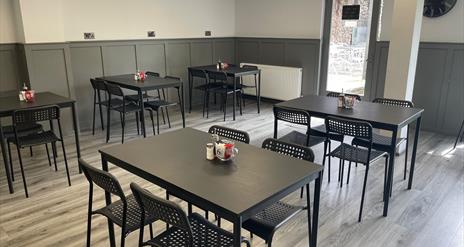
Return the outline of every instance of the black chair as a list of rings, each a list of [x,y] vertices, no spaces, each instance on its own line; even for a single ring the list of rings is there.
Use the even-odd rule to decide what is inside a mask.
[[[327,117],[325,120],[325,125],[327,129],[327,139],[331,139],[335,136],[330,134],[336,134],[337,139],[339,134],[344,137],[348,136],[365,140],[368,143],[367,148],[360,148],[343,142],[342,139],[341,145],[334,149],[334,150],[327,154],[326,150],[324,150],[324,156],[335,157],[339,159],[340,188],[343,184],[344,165],[345,161],[349,161],[349,164],[347,180],[347,185],[349,182],[351,163],[354,162],[364,164],[366,168],[364,178],[361,202],[358,220],[360,223],[362,216],[362,212],[369,168],[370,164],[384,157],[385,159],[384,190],[386,187],[387,179],[388,153],[372,149],[372,127],[368,122],[358,121],[335,117]]]
[[[96,107],[98,104],[100,116],[101,126],[102,131],[104,131],[104,124],[102,106],[101,92],[105,92],[105,100],[106,98],[106,88],[104,83],[105,82],[100,80],[94,79],[90,79],[91,84],[93,91],[93,109],[92,130],[92,135],[96,134],[95,133],[95,123],[96,111]]]
[[[206,103],[206,99],[207,95],[206,94],[209,88],[217,87],[221,86],[221,83],[213,82],[208,81],[208,77],[206,71],[201,69],[189,68],[188,67],[189,76],[191,77],[192,83],[193,85],[193,81],[197,78],[200,80],[204,81],[203,83],[192,88],[203,92],[203,99],[204,97],[203,104],[203,116],[205,115]],[[216,94],[214,94],[214,101],[216,104]]]
[[[330,97],[334,97],[338,98],[341,94],[340,92],[328,92],[326,96]],[[344,93],[345,96],[350,96],[355,98],[356,100],[361,101],[361,97],[360,95],[354,94]]]
[[[250,143],[250,138],[248,133],[244,131],[234,129],[216,125],[214,125],[209,128],[208,132],[212,134],[216,134],[220,136],[220,137],[224,137],[231,140],[242,142],[248,144]]]
[[[271,247],[274,234],[276,231],[297,214],[305,209],[309,210],[310,204],[305,207],[293,205],[280,201],[273,204],[264,210],[251,217],[251,218],[242,223],[242,227],[247,230],[252,234],[255,234],[266,241],[268,247]],[[262,144],[262,148],[285,155],[312,162],[314,161],[314,152],[308,147],[298,145],[281,141],[276,139],[268,138]],[[309,186],[306,184],[306,196],[309,196]]]
[[[286,135],[278,139],[282,141],[310,147],[325,142],[325,135],[320,135],[311,129],[311,118],[309,114],[305,111],[287,108],[274,106],[273,108],[274,114],[274,139],[277,139],[278,131],[278,122],[281,121],[304,126],[306,127],[306,133],[302,133],[297,131],[293,131]]]
[[[56,142],[61,142],[65,166],[67,175],[68,185],[71,186],[71,183],[68,166],[60,119],[60,108],[54,105],[50,106],[17,110],[13,112],[13,122],[14,138],[10,142],[16,144],[21,171],[26,197],[28,197],[28,193],[26,180],[23,165],[20,149],[26,147],[41,145],[45,144],[50,166],[50,157],[47,144],[49,143],[56,148]],[[32,125],[44,121],[48,121],[50,125],[50,129],[46,131],[42,131],[23,136],[19,135],[18,130],[20,125]],[[53,123],[54,119],[58,123],[59,137],[53,132]],[[55,166],[55,170],[57,170],[55,154],[54,156]]]
[[[164,119],[164,113],[163,109],[167,110],[166,111],[166,117],[168,121],[168,127],[171,128],[171,126],[169,114],[168,107],[175,106],[179,103],[175,102],[170,102],[166,100],[166,95],[165,97],[164,89],[162,89],[163,97],[161,98],[144,102],[145,109],[149,111],[151,120],[152,122],[153,132],[155,136],[155,131],[153,115],[153,111],[156,111],[157,123],[157,130],[158,134],[160,134],[159,127],[159,111],[161,110],[163,117],[163,121]],[[164,77],[180,81],[181,80],[179,77],[169,76]]]
[[[258,111],[259,109],[259,102],[258,96],[259,94],[258,89],[259,91],[258,85],[257,74],[254,74],[254,85],[246,84],[243,83],[243,79],[244,78],[240,77],[240,83],[242,91],[242,95],[244,93],[244,89],[249,88],[254,88],[255,90],[255,94],[257,103]],[[258,70],[258,67],[253,65],[243,65],[242,68],[248,68],[256,70]],[[245,108],[245,101],[243,98],[243,105]]]
[[[144,225],[150,224],[150,232],[153,237],[153,228],[151,224],[158,219],[150,214],[144,214],[142,211],[133,195],[130,195],[126,197],[117,179],[111,174],[93,167],[82,159],[79,159],[79,165],[84,173],[89,183],[88,219],[87,226],[87,247],[91,246],[91,224],[92,216],[96,214],[103,215],[111,222],[121,227],[121,247],[125,246],[125,237],[130,233],[140,228],[141,224]],[[107,192],[120,198],[116,201],[102,208],[95,210],[92,209],[93,199],[93,186],[94,184],[101,188],[106,192]],[[109,228],[112,228],[112,224],[109,224]]]
[[[142,212],[140,223],[140,227],[139,246],[174,247],[182,247],[186,246],[197,247],[227,247],[234,246],[234,238],[233,234],[216,226],[194,212],[189,216],[176,204],[167,200],[157,197],[151,193],[132,182],[130,186]],[[151,215],[157,219],[164,222],[170,226],[167,230],[152,238],[149,241],[143,242],[143,234],[146,215]],[[249,247],[251,246],[247,240],[242,239],[241,243],[245,243]]]
[[[15,138],[14,134],[14,129],[12,125],[7,125],[9,126],[4,126],[2,129],[4,134],[4,138],[6,139],[8,147],[8,152],[10,163],[10,169],[12,181],[14,181],[14,170],[12,161],[11,148],[11,143],[14,139]],[[18,135],[19,137],[23,137],[32,134],[36,134],[43,131],[43,127],[41,124],[37,123],[33,123],[31,124],[26,124],[18,125],[17,128]],[[33,156],[33,153],[32,146],[29,147],[30,153],[30,155]],[[48,145],[46,143],[45,145],[47,149],[47,154],[49,155],[48,149]],[[55,155],[56,155],[55,146],[53,146],[54,154]],[[49,157],[49,164],[51,167],[51,162]]]
[[[379,151],[388,152],[390,156],[395,156],[395,150],[391,150],[390,146],[391,144],[391,137],[382,135],[373,132],[372,137],[373,141],[372,148]],[[412,108],[415,105],[410,101],[401,100],[393,99],[381,98],[377,98],[372,101],[375,103],[383,104],[393,106]],[[407,127],[407,134],[405,138],[397,138],[397,142],[396,147],[398,147],[405,142],[405,152],[404,175],[404,179],[406,179],[408,158],[409,130],[409,124]],[[358,138],[354,138],[352,142],[353,145],[358,146],[366,147],[369,145],[365,140]]]
[[[139,119],[140,107],[133,102],[127,102],[124,93],[121,88],[117,85],[109,83],[105,83],[108,94],[108,100],[109,104],[107,108],[107,133],[106,142],[108,142],[110,138],[110,129],[111,117],[110,110],[114,111],[119,112],[122,130],[122,143],[124,143],[125,123],[125,119],[126,113],[135,113],[136,118],[137,130],[139,134]],[[122,100],[122,105],[113,105],[112,103],[114,99]]]
[[[212,93],[216,94],[220,94],[223,98],[223,102],[222,107],[224,114],[224,122],[226,119],[227,99],[229,94],[239,94],[240,96],[237,101],[239,104],[240,113],[242,116],[242,96],[241,92],[242,92],[240,85],[236,85],[235,90],[233,84],[228,84],[228,77],[226,72],[220,71],[214,71],[208,72],[206,96],[205,100],[206,104],[207,118],[209,114],[209,95]],[[232,82],[235,83],[235,81]]]

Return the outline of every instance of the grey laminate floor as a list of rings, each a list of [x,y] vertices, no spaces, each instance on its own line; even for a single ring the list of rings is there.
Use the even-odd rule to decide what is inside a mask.
[[[422,131],[418,150],[414,185],[412,190],[406,190],[407,183],[402,178],[402,168],[403,156],[397,157],[393,194],[388,218],[382,217],[382,199],[383,167],[381,163],[372,166],[369,176],[363,220],[360,224],[357,220],[364,170],[363,166],[353,169],[350,184],[340,189],[335,179],[338,171],[333,166],[331,184],[325,179],[322,187],[318,246],[464,246],[464,147],[463,143],[455,152],[447,153],[453,142],[452,137]],[[55,172],[48,164],[44,150],[40,147],[35,148],[35,155],[31,158],[25,150],[23,155],[29,187],[30,198],[25,198],[15,151],[13,156],[16,172],[14,186],[16,191],[12,196],[8,193],[2,164],[0,174],[0,246],[85,246],[88,184],[84,176],[78,173],[76,156],[73,143],[73,138],[69,136],[66,140],[72,176],[72,186],[68,188],[61,155],[59,157],[59,171]],[[221,124],[248,131],[254,145],[259,145],[265,138],[273,136],[273,119],[271,105],[265,104],[260,115],[256,114],[255,105],[249,102],[243,116],[239,116],[235,122],[230,121],[222,122],[222,114],[215,110],[209,119],[202,118],[200,110],[187,114],[187,126],[206,131],[212,124]],[[307,246],[307,230],[305,214],[301,214],[289,223],[276,234],[273,246]],[[120,130],[115,126],[110,144],[104,143],[104,134],[100,131],[93,137],[87,130],[81,134],[81,143],[83,158],[100,168],[98,149],[104,146],[118,144],[120,140]],[[135,181],[163,197],[165,191],[111,165],[110,172],[118,177],[124,189],[128,192],[129,182]],[[102,217],[96,216],[93,221],[92,236],[92,246],[108,246],[107,229],[106,220]],[[138,233],[131,233],[127,239],[127,246],[136,246]],[[103,193],[96,189],[94,206],[103,205]],[[300,193],[296,192],[285,199],[297,204],[304,204],[299,198]],[[181,124],[177,113],[172,113],[173,129],[179,128]],[[131,129],[127,140],[140,137],[136,135],[134,123],[126,129]],[[322,147],[314,147],[318,163],[321,159]],[[252,246],[265,246],[262,240],[254,237]],[[281,129],[283,134],[294,127],[285,124]],[[165,132],[170,131],[163,125],[160,131]],[[156,230],[164,230],[163,225],[157,225]],[[225,223],[224,227],[230,230],[232,225]]]

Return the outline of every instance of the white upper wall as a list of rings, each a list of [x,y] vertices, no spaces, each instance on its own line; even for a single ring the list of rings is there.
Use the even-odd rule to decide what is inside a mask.
[[[430,42],[449,42],[464,43],[464,0],[457,0],[457,2],[453,9],[445,15],[440,17],[434,18],[423,17],[421,33],[421,41]],[[383,0],[383,6],[381,24],[381,31],[379,37],[380,41],[388,41],[390,38],[391,26],[392,22],[393,2],[395,0]]]
[[[323,16],[323,0],[236,0],[236,36],[243,37],[262,37],[285,38],[303,38],[320,39]]]
[[[0,43],[15,43],[19,41],[18,35],[16,31],[17,27],[16,26],[16,20],[14,8],[14,2],[11,0],[0,0]]]
[[[66,41],[64,34],[63,1],[64,0],[19,0],[26,43],[35,43],[58,42],[62,42]]]

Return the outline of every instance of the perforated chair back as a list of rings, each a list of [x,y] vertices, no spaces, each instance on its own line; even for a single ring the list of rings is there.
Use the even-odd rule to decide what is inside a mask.
[[[172,76],[166,76],[164,77],[170,79],[179,80],[180,82],[181,78],[180,77]]]
[[[106,91],[106,89],[105,82],[103,80],[95,79],[90,79],[91,84],[93,88],[93,89],[97,90]]]
[[[223,81],[221,82],[226,83],[228,79],[227,75],[228,74],[222,71],[211,71],[207,73],[209,80]]]
[[[397,106],[410,108],[414,107],[414,106],[413,102],[405,100],[392,99],[386,98],[377,98],[373,100],[373,103],[378,103],[386,105]]]
[[[339,97],[341,93],[337,92],[328,92],[326,96],[329,97]],[[353,94],[345,93],[346,96],[350,96],[355,98],[356,100],[361,101],[361,96],[356,94]]]
[[[111,174],[105,171],[96,168],[87,163],[83,159],[79,159],[78,162],[87,179],[91,185],[95,184],[104,190],[121,198],[121,200],[125,201],[125,196],[123,191],[117,179]]]
[[[210,127],[208,132],[212,134],[216,134],[222,137],[233,140],[249,144],[250,142],[250,138],[248,133],[244,131],[234,129],[216,125]]]
[[[16,126],[26,124],[30,124],[38,122],[45,121],[55,120],[55,119],[59,120],[60,116],[60,108],[56,105],[51,105],[53,106],[48,106],[32,108],[24,109],[17,110],[13,112],[13,126]]]
[[[124,94],[120,86],[110,83],[105,83],[106,87],[106,89],[109,95],[114,95],[122,97],[124,96]]]
[[[188,69],[191,76],[193,77],[206,78],[207,76],[206,72],[203,70],[190,68]]]
[[[160,77],[160,74],[156,72],[155,72],[148,71],[144,73],[149,76]]]
[[[273,110],[275,119],[291,123],[302,125],[309,125],[310,123],[310,114],[305,111],[287,108],[274,106]]]
[[[328,136],[330,137],[329,133],[330,134],[339,134],[345,136],[349,136],[366,140],[372,142],[372,127],[370,123],[362,121],[349,120],[344,118],[334,117],[327,117],[325,120],[325,124]]]
[[[312,162],[314,161],[314,153],[311,148],[302,146],[295,144],[290,143],[271,138],[267,138],[262,144],[262,148],[265,149],[282,154],[290,156],[295,158],[304,160]]]
[[[189,221],[185,212],[176,204],[170,201],[160,198],[156,196],[132,182],[130,185],[132,192],[138,203],[140,207],[142,212],[149,214],[155,218],[164,222],[171,226],[181,230],[184,235],[184,239],[187,241],[181,246],[193,246],[193,235]]]

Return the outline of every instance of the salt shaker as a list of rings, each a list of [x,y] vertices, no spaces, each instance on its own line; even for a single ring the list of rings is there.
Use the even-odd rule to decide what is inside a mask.
[[[206,158],[209,160],[214,160],[215,156],[214,148],[214,144],[212,143],[207,143],[206,146]]]

